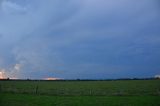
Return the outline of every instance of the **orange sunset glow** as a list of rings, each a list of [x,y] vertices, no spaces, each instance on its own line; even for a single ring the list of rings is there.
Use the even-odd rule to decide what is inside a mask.
[[[44,80],[61,80],[61,78],[58,78],[51,77],[47,78],[44,78]]]

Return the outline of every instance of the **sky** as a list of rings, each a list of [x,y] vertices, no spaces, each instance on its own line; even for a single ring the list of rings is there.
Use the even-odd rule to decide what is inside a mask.
[[[137,78],[152,77],[160,74],[160,0],[85,0],[0,0],[0,72],[3,76],[11,78],[23,78],[38,79],[51,77],[55,78],[72,79],[99,79],[122,78]]]

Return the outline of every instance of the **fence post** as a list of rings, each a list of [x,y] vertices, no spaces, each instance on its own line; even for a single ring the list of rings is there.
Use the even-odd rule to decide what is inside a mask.
[[[0,92],[2,92],[2,87],[0,83]]]
[[[35,92],[37,95],[38,91],[38,86],[36,86]]]
[[[90,90],[90,95],[92,95],[92,90]]]

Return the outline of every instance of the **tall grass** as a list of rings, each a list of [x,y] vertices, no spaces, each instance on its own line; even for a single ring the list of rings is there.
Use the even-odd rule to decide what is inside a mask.
[[[160,80],[119,80],[117,81],[0,81],[0,92],[17,93],[29,94],[46,95],[52,95],[59,96],[59,95],[63,96],[67,95],[74,96],[117,96],[133,96],[138,95],[136,96],[147,95],[160,95]]]

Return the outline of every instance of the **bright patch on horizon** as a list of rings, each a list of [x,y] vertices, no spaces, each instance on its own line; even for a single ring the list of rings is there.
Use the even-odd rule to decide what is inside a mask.
[[[0,79],[5,79],[6,78],[4,72],[2,71],[0,71]]]
[[[58,78],[51,77],[47,78],[44,78],[44,80],[61,80],[61,78]]]
[[[160,79],[160,75],[155,75],[155,79],[156,78]]]

